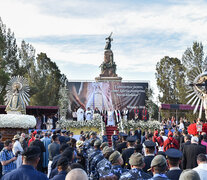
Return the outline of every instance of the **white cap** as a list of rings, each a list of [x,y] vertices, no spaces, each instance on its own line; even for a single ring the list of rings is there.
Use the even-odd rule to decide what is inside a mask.
[[[191,138],[191,143],[198,143],[199,141],[198,137],[194,136]]]

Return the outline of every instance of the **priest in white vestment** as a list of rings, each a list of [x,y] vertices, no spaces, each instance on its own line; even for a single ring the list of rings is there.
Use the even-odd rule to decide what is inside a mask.
[[[84,121],[84,111],[81,106],[77,111],[77,121]]]
[[[114,113],[114,111],[112,110],[110,110],[106,113],[108,113],[108,118],[107,125],[110,126],[115,126]]]
[[[91,109],[89,108],[91,107],[88,107],[85,113],[85,117],[86,121],[89,121],[93,119],[93,113]]]

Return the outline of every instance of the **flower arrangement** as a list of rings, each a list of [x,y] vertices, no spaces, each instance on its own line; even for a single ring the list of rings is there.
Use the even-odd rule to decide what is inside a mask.
[[[29,115],[17,114],[1,114],[0,117],[0,128],[21,128],[25,129],[30,128],[34,128],[36,124],[36,120],[34,116]]]
[[[137,121],[139,122],[132,120],[128,121],[122,121],[123,128],[125,129],[129,129],[131,128],[135,129],[139,127],[142,129],[160,129],[161,127],[161,123],[155,120],[145,122],[143,121]],[[120,123],[119,122],[118,127],[120,131],[122,129],[120,124],[122,123]]]
[[[63,119],[60,120],[60,126],[63,128],[76,128],[80,129],[78,128],[89,127],[87,128],[95,127],[99,129],[101,129],[101,118],[100,120],[99,116],[95,116],[97,117],[90,121],[75,121]]]

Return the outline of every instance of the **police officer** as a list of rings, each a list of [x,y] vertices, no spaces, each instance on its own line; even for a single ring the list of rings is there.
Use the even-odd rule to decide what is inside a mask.
[[[144,166],[143,171],[147,173],[148,171],[149,168],[150,170],[150,165],[155,155],[154,153],[156,144],[152,141],[150,140],[148,140],[144,142],[145,150],[145,158],[144,156],[145,168]],[[152,175],[152,174],[150,171],[149,173]]]
[[[152,180],[169,180],[165,173],[167,168],[167,163],[165,157],[162,155],[158,155],[156,156],[155,156],[151,163],[151,171],[153,172],[153,176]]]
[[[116,148],[116,150],[120,152],[121,153],[123,152],[121,151],[127,148],[127,139],[128,135],[124,133],[119,133],[120,139],[121,139],[121,143],[118,144]]]
[[[130,136],[130,137],[127,138],[127,149],[126,149],[122,152],[122,156],[124,161],[124,167],[130,169],[129,160],[130,156],[134,153],[134,147],[136,139],[135,138]]]
[[[12,171],[6,174],[2,177],[2,180],[24,180],[33,179],[44,180],[48,180],[47,176],[44,174],[40,172],[35,169],[36,168],[38,163],[40,159],[41,151],[39,147],[35,146],[31,146],[31,147],[26,148],[22,155],[23,159],[23,164],[19,168]]]
[[[169,170],[166,174],[169,179],[175,180],[179,180],[180,175],[182,172],[182,171],[179,167],[180,162],[181,164],[182,153],[181,151],[174,148],[172,148],[168,149],[165,153],[166,153],[167,161],[169,166]]]
[[[118,151],[114,151],[109,157],[109,161],[113,164],[112,165],[111,173],[117,176],[118,180],[120,178],[121,174],[127,171],[127,170],[122,168],[123,162],[123,160],[120,153]]]
[[[126,172],[121,175],[120,180],[129,180],[146,179],[150,179],[152,176],[144,172],[142,169],[145,165],[144,160],[144,156],[143,158],[142,154],[138,153],[133,153],[135,154],[132,154],[129,160],[129,163],[131,167],[131,171],[130,169],[129,172]]]
[[[103,177],[109,175],[111,171],[112,165],[110,161],[108,160],[110,155],[115,151],[110,147],[106,146],[106,148],[105,146],[102,152],[104,156],[104,160],[103,158],[100,162],[99,161],[96,168],[98,173],[99,178],[100,177]]]

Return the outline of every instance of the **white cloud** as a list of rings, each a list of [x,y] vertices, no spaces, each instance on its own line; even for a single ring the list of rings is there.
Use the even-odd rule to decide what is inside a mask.
[[[118,66],[119,72],[141,73],[139,72],[149,73],[152,78],[154,75],[156,63],[166,55],[181,58],[182,54],[186,48],[191,46],[193,41],[203,41],[204,46],[206,47],[205,39],[207,35],[207,1],[167,1],[163,4],[154,4],[156,3],[149,4],[133,2],[119,1],[67,1],[63,0],[59,1],[55,0],[50,1],[46,0],[31,1],[23,0],[0,0],[0,15],[4,23],[14,31],[16,37],[19,42],[23,39],[38,39],[45,36],[49,37],[54,36],[67,36],[98,35],[108,35],[112,30],[114,33],[114,41],[112,45],[115,60]],[[49,42],[30,41],[38,52],[45,52],[51,59],[56,61],[61,67],[65,62],[65,66],[69,65],[71,62],[80,65],[94,65],[98,67],[103,62],[103,49],[91,51],[91,44],[87,44],[84,48],[80,41],[80,46],[76,46],[70,41],[69,45],[57,43]],[[154,87],[155,79],[150,78]],[[100,45],[99,41],[96,45]],[[70,77],[74,79],[70,73]]]

